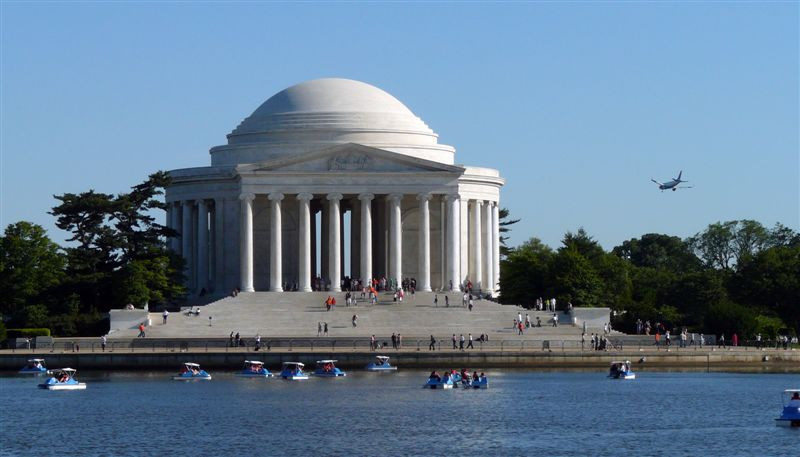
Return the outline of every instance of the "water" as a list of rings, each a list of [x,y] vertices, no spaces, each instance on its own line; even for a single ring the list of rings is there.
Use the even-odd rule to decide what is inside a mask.
[[[184,383],[167,380],[171,373],[115,373],[79,372],[77,378],[89,384],[86,391],[52,392],[35,388],[36,380],[10,375],[0,377],[0,444],[0,456],[40,456],[43,450],[71,456],[176,456],[310,453],[318,455],[520,455],[533,453],[546,456],[623,455],[682,455],[800,456],[800,430],[775,427],[774,419],[780,412],[780,391],[800,387],[800,376],[795,374],[641,373],[636,381],[613,381],[596,372],[551,373],[518,371],[490,372],[490,390],[431,391],[420,388],[429,372],[402,370],[394,374],[350,372],[346,378],[294,382],[235,378],[231,373],[213,372],[213,381]]]

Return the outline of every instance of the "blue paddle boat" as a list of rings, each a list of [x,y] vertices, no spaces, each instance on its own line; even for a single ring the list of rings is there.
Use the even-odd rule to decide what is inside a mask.
[[[452,376],[450,372],[445,372],[444,376],[440,376],[435,370],[429,377],[426,383],[423,387],[430,389],[453,389],[454,385],[454,381]]]
[[[398,367],[390,365],[388,356],[376,356],[376,361],[370,362],[366,367],[367,371],[381,372],[396,371]]]
[[[632,380],[636,378],[635,373],[631,369],[631,365],[630,361],[612,361],[611,363],[609,375],[610,378],[615,379]]]
[[[38,375],[47,373],[47,369],[45,366],[44,359],[34,358],[36,359],[29,359],[26,366],[19,370],[19,374],[31,374]]]
[[[800,389],[786,389],[782,395],[782,404],[783,408],[781,416],[776,419],[776,426],[795,427],[800,427]]]
[[[177,375],[172,377],[172,380],[182,381],[205,380],[211,380],[211,375],[204,370],[201,369],[199,364],[190,362],[185,362],[182,371]]]
[[[471,380],[470,386],[474,389],[488,389],[489,384],[488,383],[488,379],[484,373],[481,373],[477,380],[473,377],[472,382]]]
[[[338,377],[342,377],[346,376],[346,373],[335,366],[336,360],[321,360],[316,362],[317,365],[313,375],[320,377],[328,377],[333,378]]]
[[[297,362],[283,362],[280,377],[286,380],[307,380],[309,376],[302,371],[304,364]]]
[[[274,376],[269,370],[265,368],[263,362],[252,360],[245,360],[243,368],[240,372],[236,373],[236,377],[259,378],[266,378]]]
[[[63,368],[47,372],[53,376],[37,386],[40,388],[50,390],[82,390],[86,389],[86,384],[75,380],[74,376],[77,370],[70,368]]]

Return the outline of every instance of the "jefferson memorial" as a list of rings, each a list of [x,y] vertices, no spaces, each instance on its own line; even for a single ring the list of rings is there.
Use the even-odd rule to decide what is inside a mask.
[[[454,147],[438,143],[438,135],[400,101],[377,87],[349,79],[317,79],[288,87],[269,98],[227,136],[227,143],[210,149],[210,165],[169,171],[173,182],[166,191],[167,224],[182,235],[171,240],[171,248],[186,258],[187,285],[192,295],[223,296],[238,288],[241,292],[290,290],[309,291],[323,283],[332,291],[341,291],[345,276],[364,280],[385,277],[397,284],[404,278],[415,278],[418,291],[456,290],[468,282],[485,293],[496,294],[499,277],[499,199],[504,180],[495,169],[456,164]]]

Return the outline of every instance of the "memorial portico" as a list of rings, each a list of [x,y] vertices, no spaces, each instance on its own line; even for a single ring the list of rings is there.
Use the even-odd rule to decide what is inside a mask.
[[[436,134],[394,97],[368,84],[344,79],[322,79],[299,84],[274,95],[228,135],[228,144],[211,148],[211,166],[170,171],[173,182],[167,189],[168,225],[181,233],[180,241],[169,244],[186,259],[187,286],[193,294],[224,295],[237,288],[241,291],[307,292],[319,287],[340,291],[345,277],[367,281],[384,276],[398,284],[405,278],[416,278],[418,291],[458,289],[468,281],[485,293],[496,293],[499,275],[499,212],[500,189],[504,183],[497,170],[454,164],[455,148],[438,143]]]

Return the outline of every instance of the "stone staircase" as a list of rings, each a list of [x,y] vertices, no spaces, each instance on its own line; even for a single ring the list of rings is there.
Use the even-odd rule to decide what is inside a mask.
[[[232,332],[250,336],[260,334],[265,338],[284,337],[317,337],[318,322],[328,322],[328,336],[335,338],[353,338],[368,337],[373,334],[383,339],[394,333],[401,333],[406,338],[427,338],[432,334],[439,339],[471,332],[476,340],[483,332],[491,339],[516,338],[527,339],[579,340],[583,325],[571,326],[571,316],[559,313],[559,327],[552,327],[552,313],[531,311],[515,306],[503,305],[487,300],[475,300],[473,312],[463,307],[460,293],[448,294],[450,306],[445,308],[445,294],[417,292],[414,296],[407,294],[402,303],[394,302],[390,293],[380,293],[378,304],[372,305],[367,300],[358,298],[356,306],[346,307],[344,293],[315,292],[302,293],[296,292],[273,293],[269,292],[240,293],[237,297],[227,297],[198,308],[199,315],[173,312],[169,316],[167,324],[163,325],[160,313],[150,313],[152,326],[147,329],[147,338],[215,338],[226,337]],[[538,316],[543,327],[529,329],[520,337],[512,325],[519,312],[523,318],[528,313],[534,325]],[[120,328],[111,338],[134,338],[138,332],[135,328]],[[329,294],[335,297],[337,305],[327,312],[323,303]],[[352,326],[352,315],[358,315],[357,327]],[[434,305],[434,295],[438,295],[438,306]],[[586,331],[601,330],[595,326]]]

